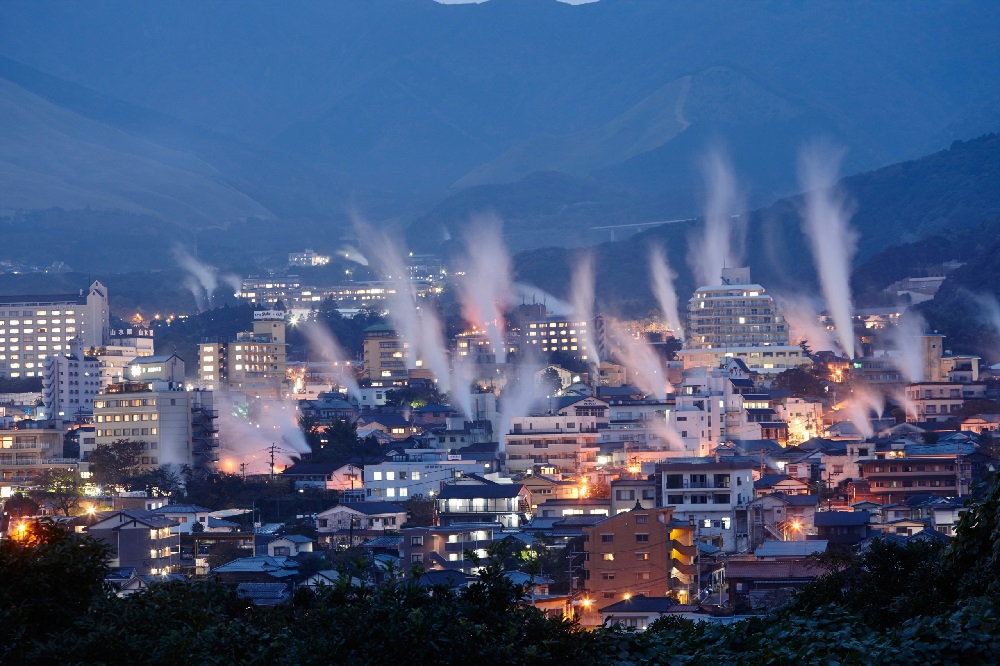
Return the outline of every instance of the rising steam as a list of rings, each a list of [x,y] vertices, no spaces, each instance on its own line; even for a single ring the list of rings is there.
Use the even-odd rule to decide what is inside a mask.
[[[584,322],[584,329],[585,333],[583,342],[588,354],[588,358],[592,363],[599,364],[600,362],[597,346],[594,341],[593,331],[594,325],[594,304],[595,294],[594,259],[592,254],[588,252],[583,255],[581,259],[577,261],[573,271],[571,293],[572,315],[575,319]]]
[[[728,159],[721,150],[711,150],[701,166],[707,192],[707,198],[704,225],[704,235],[697,244],[692,244],[689,260],[699,286],[713,286],[721,284],[722,268],[738,266],[742,260],[741,244],[734,233],[733,216],[740,211],[741,206],[732,169]]]
[[[650,267],[654,293],[657,299],[664,322],[671,331],[675,338],[684,340],[684,332],[679,313],[677,295],[674,286],[676,275],[671,269],[662,248],[654,245],[650,251]]]
[[[307,320],[302,323],[301,328],[309,343],[312,353],[323,360],[334,364],[336,371],[335,375],[339,384],[346,388],[349,396],[361,401],[361,396],[358,384],[352,370],[347,362],[347,355],[335,337],[325,325],[318,321],[312,320]]]
[[[853,310],[849,279],[852,259],[856,248],[857,234],[849,225],[850,214],[843,195],[836,188],[839,165],[845,150],[814,143],[800,151],[799,168],[800,185],[805,192],[804,230],[809,239],[827,308],[834,322],[837,338],[843,353],[849,358],[854,358],[854,337],[852,319]]]
[[[240,278],[232,274],[221,274],[217,268],[200,262],[180,246],[175,246],[173,254],[180,267],[188,273],[184,281],[185,286],[191,291],[199,312],[213,308],[213,298],[216,290],[221,282],[230,286],[236,294],[242,287]]]
[[[805,342],[813,352],[826,351],[831,351],[835,349],[835,343],[831,331],[821,324],[817,309],[811,299],[805,296],[776,295],[776,299],[784,318],[788,325],[790,344],[797,345]]]
[[[917,313],[909,312],[900,318],[895,326],[887,331],[887,338],[896,350],[896,354],[892,358],[893,363],[907,382],[912,383],[924,381],[924,370],[922,340],[925,322]]]
[[[490,341],[498,363],[506,362],[504,311],[513,301],[510,259],[501,235],[501,224],[496,217],[483,217],[473,221],[466,233],[467,262],[464,267],[465,276],[460,285],[460,299],[466,321],[485,333]]]

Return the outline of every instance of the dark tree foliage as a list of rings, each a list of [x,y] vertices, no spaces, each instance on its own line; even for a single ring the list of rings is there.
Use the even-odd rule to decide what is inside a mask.
[[[92,473],[94,482],[100,485],[123,485],[131,478],[138,474],[144,442],[127,439],[118,439],[109,444],[99,444],[90,455],[90,469]]]
[[[476,583],[460,590],[424,587],[414,575],[402,581],[391,574],[382,585],[352,584],[349,576],[367,570],[363,562],[353,569],[349,552],[333,564],[344,572],[340,583],[314,590],[298,589],[290,602],[273,608],[253,608],[230,588],[218,582],[153,584],[147,591],[121,599],[102,592],[104,549],[81,537],[43,526],[30,543],[0,542],[0,623],[2,659],[7,663],[93,663],[398,664],[403,663],[480,664],[832,664],[993,664],[1000,649],[1000,550],[1000,481],[994,479],[978,501],[969,504],[951,544],[875,541],[860,555],[824,558],[829,574],[810,585],[779,612],[730,624],[662,618],[639,634],[613,624],[589,633],[566,619],[545,617],[503,573],[514,565],[530,574],[544,572],[544,554],[526,557],[510,539],[499,543],[482,565]]]

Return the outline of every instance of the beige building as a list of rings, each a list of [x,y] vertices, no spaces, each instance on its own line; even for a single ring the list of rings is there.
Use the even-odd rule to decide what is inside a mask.
[[[231,391],[258,396],[280,397],[290,392],[286,377],[287,363],[287,345],[285,339],[285,311],[256,311],[254,315],[253,330],[239,333],[234,340],[206,340],[201,343],[199,374],[202,386],[208,390]]]
[[[64,467],[76,470],[77,460],[63,458],[63,431],[50,421],[40,422],[20,421],[17,429],[0,429],[0,481],[5,485],[28,482],[41,470],[52,468]]]
[[[141,463],[144,469],[153,469],[162,466],[178,467],[188,465],[196,469],[210,470],[217,458],[216,449],[218,445],[213,396],[211,391],[188,391],[184,389],[184,363],[175,355],[138,358],[128,365],[128,380],[110,385],[94,402],[94,412],[96,445],[109,444],[122,438],[144,442]]]
[[[408,365],[416,365],[420,362],[411,362],[411,354],[408,343],[405,342],[395,329],[387,325],[373,325],[364,330],[364,378],[370,380],[374,386],[403,385],[409,378]]]
[[[587,416],[554,415],[544,416],[513,417],[510,432],[506,434],[505,455],[505,465],[509,474],[528,473],[536,464],[554,468],[559,474],[581,475],[593,472],[597,465],[597,455],[599,448],[598,416]]]
[[[688,305],[688,333],[684,348],[677,354],[683,361],[685,369],[696,367],[719,367],[729,356],[743,360],[750,370],[765,373],[777,373],[791,368],[810,365],[811,361],[800,347],[790,344],[788,326],[772,298],[761,285],[750,282],[749,268],[735,268],[723,270],[723,285],[698,287]]]
[[[82,290],[77,294],[37,296],[0,296],[0,378],[17,378],[44,377],[44,359],[51,355],[68,353],[70,341],[78,337],[85,347],[102,346],[108,333],[109,317],[107,289],[102,283],[95,281],[86,292]]]

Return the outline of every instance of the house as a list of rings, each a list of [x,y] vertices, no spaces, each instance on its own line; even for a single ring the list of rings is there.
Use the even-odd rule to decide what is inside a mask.
[[[237,596],[242,599],[249,599],[254,606],[274,606],[289,600],[291,596],[289,585],[283,582],[244,582],[238,584],[236,590]]]
[[[829,542],[822,540],[809,540],[807,541],[766,541],[754,550],[754,555],[760,560],[801,560],[809,556],[826,552]]]
[[[181,534],[190,534],[194,531],[195,525],[200,525],[200,531],[207,529],[211,510],[197,505],[166,505],[152,511],[176,522],[177,526],[172,528],[173,532]]]
[[[300,587],[306,587],[314,589],[318,587],[327,586],[332,586],[340,583],[342,576],[337,570],[323,570],[313,574],[299,584]],[[360,587],[362,584],[361,580],[355,577],[350,577],[351,586]]]
[[[926,521],[909,518],[900,518],[881,523],[873,526],[874,529],[886,534],[893,534],[903,536],[912,536],[923,531],[928,527]]]
[[[376,432],[381,432],[396,441],[402,441],[414,435],[419,435],[423,429],[408,422],[400,413],[385,413],[383,414],[365,414],[357,420],[357,428],[358,436],[362,438]]]
[[[279,537],[265,544],[266,554],[272,557],[293,557],[300,554],[313,552],[313,540],[306,536],[295,534],[290,534]]]
[[[529,520],[531,509],[531,495],[527,488],[521,484],[509,483],[498,483],[490,481],[486,483],[455,483],[444,486],[437,498],[439,520],[442,526],[458,525],[464,523],[499,523],[508,528],[517,528]]]
[[[109,567],[133,567],[140,575],[171,573],[176,571],[180,560],[180,535],[173,531],[179,523],[162,515],[146,510],[100,512],[94,516],[92,525],[85,528],[86,533],[111,547]]]
[[[564,480],[540,474],[533,474],[525,477],[521,482],[530,492],[532,500],[532,513],[535,513],[539,505],[551,499],[575,499],[580,497],[581,485],[577,482],[570,480]]]
[[[413,424],[425,429],[442,427],[447,425],[448,417],[455,413],[455,409],[447,405],[431,404],[427,404],[412,410],[412,418]]]
[[[210,573],[224,582],[260,582],[264,583],[279,581],[286,579],[292,580],[298,576],[298,563],[293,559],[286,557],[257,556],[236,559],[212,569]]]
[[[421,527],[407,528],[401,531],[403,539],[399,546],[399,562],[405,573],[416,567],[428,572],[438,569],[444,569],[472,573],[476,567],[475,563],[467,559],[466,555],[470,552],[481,558],[485,558],[489,547],[500,534],[502,527],[499,522],[490,523],[470,523],[447,526]]]
[[[619,478],[610,482],[610,491],[611,511],[612,515],[626,511],[631,510],[637,501],[643,508],[650,509],[657,507],[656,493],[657,489],[655,480],[651,478],[641,478],[637,479]]]
[[[755,496],[759,498],[761,496],[773,493],[782,493],[786,495],[805,494],[809,493],[809,484],[797,478],[793,478],[787,475],[775,474],[769,474],[763,476],[754,482],[754,488]]]
[[[151,585],[169,582],[186,582],[187,578],[181,574],[173,573],[168,574],[146,575],[135,574],[117,588],[117,596],[123,598],[132,594],[148,589]]]
[[[296,489],[309,488],[344,491],[350,489],[363,487],[363,466],[350,463],[345,464],[323,463],[303,463],[299,462],[287,467],[281,472],[282,478],[291,478]]]
[[[612,516],[584,530],[586,558],[584,562],[585,588],[601,603],[628,598],[635,595],[662,596],[674,590],[682,601],[686,601],[691,589],[697,589],[696,550],[694,543],[695,526],[674,520],[672,508],[646,510],[638,504],[630,511]]]
[[[351,545],[356,545],[367,538],[378,536],[388,531],[397,531],[407,521],[407,512],[405,508],[388,502],[357,502],[338,505],[317,514],[317,527],[320,543],[326,547],[351,542]]]
[[[576,515],[598,515],[607,516],[611,515],[611,500],[607,498],[594,498],[584,497],[575,499],[551,499],[540,505],[536,515],[543,517],[556,517]],[[637,503],[633,500],[629,510]]]
[[[858,544],[868,536],[870,520],[870,514],[866,511],[843,512],[839,511],[824,511],[815,513],[814,522],[817,534],[815,538],[828,541],[831,550],[846,550]]]
[[[782,493],[774,493],[762,496],[751,502],[749,510],[749,519],[752,543],[759,544],[768,539],[787,540],[803,540],[815,533],[814,518],[819,501],[819,495],[786,495]]]
[[[656,620],[665,615],[673,615],[683,617],[687,619],[701,619],[698,614],[700,609],[697,605],[690,605],[678,604],[672,597],[654,597],[638,594],[599,609],[602,624],[608,626],[617,624],[627,629],[634,629],[638,631],[644,631]]]
[[[757,611],[769,610],[785,603],[793,593],[825,573],[825,570],[812,561],[802,560],[732,560],[727,562],[725,574],[728,585],[729,598],[738,612],[750,610]]]

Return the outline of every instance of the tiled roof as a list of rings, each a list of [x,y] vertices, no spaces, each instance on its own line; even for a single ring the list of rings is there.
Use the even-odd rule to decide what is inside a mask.
[[[513,484],[494,484],[484,485],[462,484],[449,484],[442,489],[438,497],[442,500],[451,499],[469,499],[486,498],[493,499],[517,497],[523,489],[524,485],[512,483]]]
[[[367,515],[376,515],[402,513],[406,513],[406,509],[396,504],[385,502],[357,502],[353,503],[345,503],[338,505]],[[332,507],[333,510],[338,507]]]
[[[629,599],[617,602],[608,606],[598,609],[602,613],[664,613],[676,605],[675,601],[669,597],[649,597],[642,595],[635,595]]]
[[[726,566],[726,577],[730,579],[810,579],[818,577],[824,574],[825,570],[812,562],[798,561],[729,561]]]
[[[859,526],[868,524],[870,521],[870,515],[868,511],[854,511],[850,512],[832,511],[826,511],[822,512],[817,512],[814,517],[814,526],[819,527],[844,526]]]
[[[283,573],[294,574],[299,564],[290,558],[265,556],[258,556],[241,558],[234,560],[213,569],[212,573],[240,573],[251,572],[278,574]]]
[[[184,504],[180,504],[176,505],[166,505],[152,511],[156,513],[208,513],[212,511],[210,509],[196,505]]]
[[[815,553],[821,553],[826,551],[828,546],[828,541],[824,540],[809,540],[805,541],[766,541],[754,551],[754,555],[758,557],[803,557]]]
[[[236,591],[238,597],[250,599],[255,605],[272,605],[280,603],[289,597],[286,583],[255,583],[245,582],[238,585]]]

